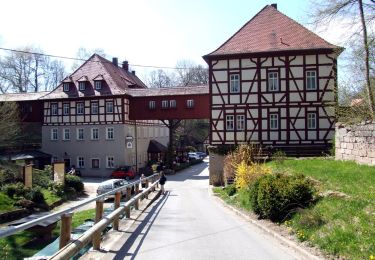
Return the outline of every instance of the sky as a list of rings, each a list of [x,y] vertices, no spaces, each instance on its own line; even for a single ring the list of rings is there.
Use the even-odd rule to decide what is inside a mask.
[[[280,11],[302,24],[311,28],[308,24],[308,16],[311,5],[308,0],[280,0],[276,1],[254,0],[151,0],[66,0],[62,1],[40,0],[9,0],[1,2],[0,29],[0,47],[7,48],[17,48],[31,45],[41,48],[45,53],[75,58],[78,48],[82,47],[89,49],[101,48],[107,53],[107,58],[118,57],[120,62],[127,59],[137,73],[142,79],[151,69],[145,69],[134,65],[140,65],[166,67],[175,67],[178,60],[190,60],[198,64],[205,64],[202,56],[215,50],[230,37],[266,5],[276,2]],[[332,31],[319,31],[319,35],[334,44],[343,46],[343,41],[340,35],[346,28],[337,28]],[[72,62],[66,60],[67,70]]]

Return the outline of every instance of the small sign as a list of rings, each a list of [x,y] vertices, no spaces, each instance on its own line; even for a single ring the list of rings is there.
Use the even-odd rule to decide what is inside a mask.
[[[130,149],[133,148],[132,142],[127,142],[127,143],[126,147]]]

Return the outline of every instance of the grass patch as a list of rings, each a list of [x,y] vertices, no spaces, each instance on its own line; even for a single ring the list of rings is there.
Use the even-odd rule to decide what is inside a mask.
[[[53,238],[49,241],[41,241],[35,238],[35,234],[31,232],[27,231],[20,232],[14,235],[4,238],[0,239],[0,259],[11,259],[9,260],[18,259],[22,259],[26,257],[30,257],[39,251],[58,237],[60,232],[60,220],[56,227],[53,231]],[[95,215],[95,209],[91,209],[83,211],[73,214],[72,223],[73,228],[75,228],[83,223],[87,219],[93,219]]]
[[[49,190],[47,189],[41,189],[41,191],[43,194],[46,204],[49,205],[49,206],[58,201],[61,200],[61,197],[58,196]]]
[[[5,194],[1,192],[0,193],[0,213],[6,212],[9,211],[16,209],[17,208],[13,205],[15,201],[11,198],[9,197]]]
[[[308,240],[313,244],[318,246],[330,254],[343,256],[349,259],[368,259],[370,255],[375,255],[375,231],[374,227],[375,219],[375,167],[360,165],[353,162],[345,162],[326,159],[310,159],[306,160],[285,160],[282,164],[268,163],[274,170],[287,172],[293,174],[301,173],[316,180],[320,192],[323,193],[329,191],[344,193],[345,197],[339,196],[329,196],[321,198],[313,208],[304,210],[294,215],[287,225],[291,227],[301,241]]]

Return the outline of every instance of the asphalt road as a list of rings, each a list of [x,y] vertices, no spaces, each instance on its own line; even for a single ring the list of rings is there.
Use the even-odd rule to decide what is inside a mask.
[[[206,161],[168,178],[166,185],[167,194],[161,197],[147,210],[149,214],[143,214],[140,223],[118,253],[115,259],[185,259],[195,260],[201,259],[302,259],[296,253],[282,245],[270,235],[265,233],[255,226],[238,216],[215,200],[208,192],[208,162]]]

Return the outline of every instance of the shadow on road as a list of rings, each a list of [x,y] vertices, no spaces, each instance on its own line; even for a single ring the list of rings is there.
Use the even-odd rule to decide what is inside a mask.
[[[135,259],[147,235],[153,224],[171,193],[167,192],[167,194],[163,196],[158,202],[145,212],[146,216],[134,231],[131,236],[127,239],[125,244],[120,248],[118,252],[112,252],[116,253],[116,257],[113,259],[118,260],[123,259],[126,257],[132,257],[129,259]],[[136,248],[132,254],[128,252],[135,243],[140,236],[140,239]]]
[[[209,175],[201,175],[201,173],[205,168],[209,166],[209,162],[208,161],[204,161],[200,163],[199,163],[177,172],[176,173],[175,175],[168,175],[166,176],[168,180],[173,181],[180,181],[182,182],[188,180],[202,180],[209,179]]]

